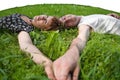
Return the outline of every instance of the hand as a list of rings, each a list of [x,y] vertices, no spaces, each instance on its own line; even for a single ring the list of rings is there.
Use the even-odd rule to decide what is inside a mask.
[[[42,64],[44,67],[45,71],[47,75],[50,80],[56,80],[54,75],[52,66],[53,64],[51,60],[44,56],[42,56],[38,54],[36,54],[36,56],[35,54],[33,58],[32,58],[35,63],[38,64]]]
[[[118,14],[114,13],[111,13],[107,15],[114,17],[118,19],[120,19],[120,16]]]
[[[47,75],[50,80],[56,80],[53,72],[52,61],[50,60],[46,62],[45,63],[44,68],[45,66],[45,71]]]
[[[55,80],[55,78],[53,72],[52,65],[52,61],[50,59],[43,55],[43,53],[34,45],[33,44],[31,39],[29,35],[30,34],[24,31],[21,31],[18,36],[18,37],[20,48],[22,51],[29,53],[32,59],[35,63],[39,65],[39,64],[44,66],[45,68],[46,73],[49,79],[54,80]]]
[[[57,80],[78,80],[78,77],[80,68],[78,63],[79,57],[76,57],[72,55],[65,55],[59,58],[55,61],[54,60],[53,67],[54,73]]]

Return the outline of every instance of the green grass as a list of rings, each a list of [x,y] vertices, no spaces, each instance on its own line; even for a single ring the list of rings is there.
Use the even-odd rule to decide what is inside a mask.
[[[80,61],[81,70],[80,73],[79,80],[120,80],[120,37],[115,35],[104,34],[100,34],[92,32],[92,34],[91,34],[88,42],[87,45],[81,54]],[[19,46],[17,38],[17,34],[12,33],[8,31],[2,30],[0,30],[0,80],[48,80],[47,76],[45,74],[44,69],[41,65],[36,65],[26,54],[19,49]],[[32,18],[33,16],[41,14],[54,15],[58,17],[67,14],[85,15],[92,14],[107,14],[113,12],[107,10],[95,7],[86,6],[80,5],[66,4],[68,5],[62,4],[38,4],[36,5],[29,5],[22,7],[18,7],[0,11],[0,17],[15,13],[19,13],[27,15],[31,17]],[[72,39],[76,37],[77,35],[77,28],[75,29],[65,30],[60,32],[56,31],[48,31],[50,32],[45,31],[33,30],[35,31],[30,33],[33,43],[47,56],[53,60],[54,60],[63,55],[69,46]]]

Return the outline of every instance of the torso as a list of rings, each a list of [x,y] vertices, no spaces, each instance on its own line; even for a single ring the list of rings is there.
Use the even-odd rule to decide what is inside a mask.
[[[89,26],[96,32],[103,33],[107,33],[120,35],[120,20],[117,19],[113,17],[105,15],[95,14],[97,15],[91,15],[82,17],[80,22],[79,25],[80,27],[81,24],[85,24]]]
[[[6,17],[0,18],[0,28],[3,28],[3,29],[9,29],[10,31],[12,31],[12,32],[20,32],[20,31],[26,31],[26,32],[29,32],[33,30],[33,26],[29,23],[29,21],[27,21],[28,20],[27,17],[20,14],[13,14],[8,16],[5,16]],[[25,19],[24,17],[26,17]],[[26,20],[27,19],[27,20]]]

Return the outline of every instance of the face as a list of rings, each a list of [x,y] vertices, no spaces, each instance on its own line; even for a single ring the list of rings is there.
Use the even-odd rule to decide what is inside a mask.
[[[32,21],[32,24],[36,27],[40,29],[47,30],[49,29],[51,24],[52,20],[54,17],[45,15],[38,15],[40,16],[35,16]]]
[[[68,28],[75,27],[77,24],[77,16],[70,14],[68,15],[66,15],[60,18],[59,20],[63,23],[64,27]]]

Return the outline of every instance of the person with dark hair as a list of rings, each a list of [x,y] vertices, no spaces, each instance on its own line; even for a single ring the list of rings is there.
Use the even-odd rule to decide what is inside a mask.
[[[84,48],[88,40],[90,33],[90,31],[94,31],[100,33],[104,33],[120,35],[120,22],[119,17],[120,19],[119,15],[115,14],[112,13],[112,14],[105,15],[101,14],[96,14],[85,16],[79,16],[71,14],[70,14],[63,16],[59,19],[62,23],[65,29],[66,27],[66,29],[78,27],[78,35],[72,42],[69,48],[64,55],[59,58],[53,62],[53,71],[55,76],[57,80],[78,80],[79,73],[80,69],[79,62],[79,57],[81,52]]]
[[[32,19],[24,15],[17,13],[15,14],[13,14],[0,18],[0,29],[7,29],[15,33],[18,33],[18,39],[20,47],[21,50],[25,52],[30,54],[32,58],[33,61],[37,64],[42,64],[44,66],[46,73],[48,77],[49,78],[53,80],[55,80],[55,78],[53,74],[53,71],[51,71],[52,69],[52,61],[48,58],[33,44],[31,39],[29,33],[30,32],[34,30],[34,28],[37,28],[43,30],[57,30],[59,25],[59,20],[55,17],[54,16],[40,15],[36,16]]]
[[[40,15],[36,16],[32,19],[29,18],[29,17],[19,14],[14,14],[0,18],[0,29],[7,29],[13,32],[17,32],[18,34],[18,39],[20,47],[21,50],[31,55],[33,61],[37,64],[42,64],[44,67],[47,75],[50,80],[78,80],[79,70],[80,72],[79,61],[79,56],[81,52],[84,48],[89,37],[90,33],[91,30],[101,33],[108,33],[113,34],[120,35],[120,20],[116,18],[120,18],[119,17],[118,15],[114,14],[105,15],[99,14],[84,16],[80,16],[69,14],[71,15],[66,15],[58,19],[56,17],[44,15]],[[67,29],[76,27],[77,25],[79,30],[78,35],[72,42],[69,48],[64,55],[59,58],[53,62],[48,58],[33,44],[29,34],[34,28],[37,28],[43,30],[56,30],[61,28],[65,28]],[[63,27],[60,27],[60,25],[63,25]]]
[[[8,29],[12,31],[13,32],[17,32],[24,31],[29,32],[33,30],[35,28],[37,28],[43,30],[56,30],[58,28],[58,24],[57,23],[58,19],[57,18],[53,16],[41,15],[36,16],[32,19],[24,15],[17,13],[15,14],[10,15],[0,18],[0,29],[3,28],[4,29]]]

